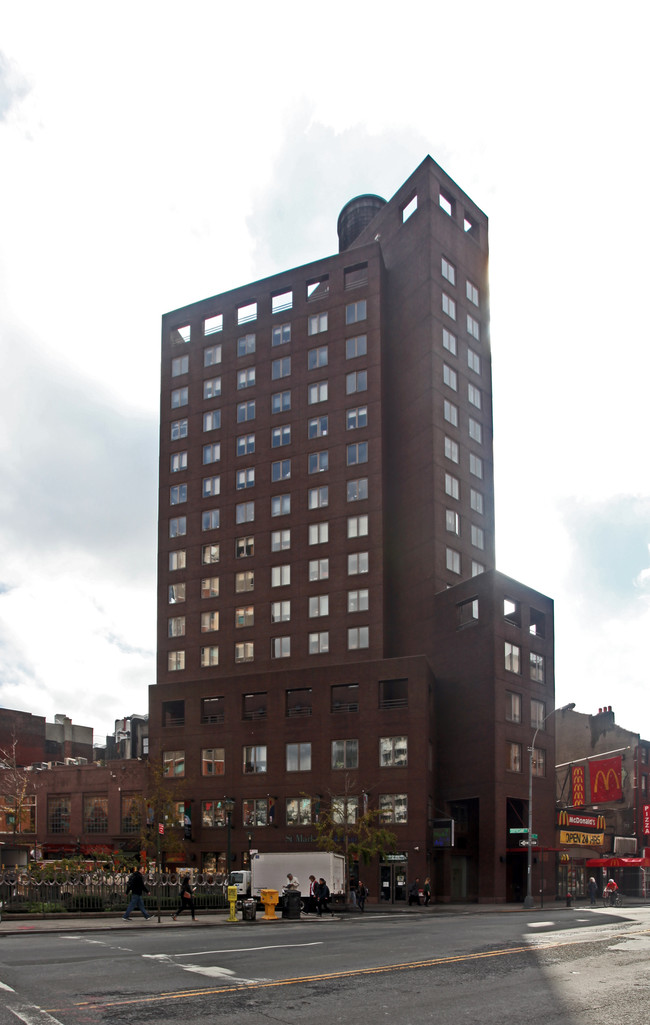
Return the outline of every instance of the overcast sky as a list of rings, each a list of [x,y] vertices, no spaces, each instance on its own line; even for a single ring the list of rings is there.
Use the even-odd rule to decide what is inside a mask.
[[[118,717],[147,710],[147,686],[154,682],[156,521],[160,317],[163,312],[336,251],[337,213],[352,196],[367,191],[389,198],[429,152],[490,217],[497,568],[556,599],[556,704],[574,701],[584,713],[612,704],[619,724],[650,737],[648,658],[650,578],[649,331],[647,315],[650,231],[647,42],[650,20],[648,3],[605,3],[403,2],[258,3],[72,2],[7,3],[0,15],[0,301],[2,486],[0,490],[0,705],[47,715],[65,713],[103,738]]]

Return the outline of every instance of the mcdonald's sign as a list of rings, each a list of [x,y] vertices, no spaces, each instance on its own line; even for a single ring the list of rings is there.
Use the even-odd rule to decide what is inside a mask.
[[[584,806],[586,802],[585,797],[585,766],[573,766],[571,770],[572,790],[572,804],[577,807]]]
[[[622,764],[620,756],[614,758],[589,761],[589,770],[591,790],[591,803],[597,803],[620,800],[622,796]]]

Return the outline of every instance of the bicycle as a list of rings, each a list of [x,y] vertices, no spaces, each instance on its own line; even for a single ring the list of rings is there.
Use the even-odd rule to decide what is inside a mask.
[[[622,907],[623,903],[622,896],[619,890],[613,891],[604,890],[602,896],[603,906],[607,908],[612,907]]]

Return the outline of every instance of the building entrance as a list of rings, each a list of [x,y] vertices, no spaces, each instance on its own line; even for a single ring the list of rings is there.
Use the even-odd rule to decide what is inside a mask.
[[[380,866],[380,901],[390,903],[405,902],[407,895],[407,856],[396,856],[404,859],[392,862],[382,862]]]

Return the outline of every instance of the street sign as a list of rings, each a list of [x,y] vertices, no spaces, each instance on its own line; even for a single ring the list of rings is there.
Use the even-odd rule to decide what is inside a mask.
[[[537,846],[537,839],[531,840],[520,840],[519,842],[520,846],[525,847],[532,847]]]
[[[519,834],[528,833],[528,831],[527,827],[518,827],[514,828],[510,828],[509,831],[512,834]]]

